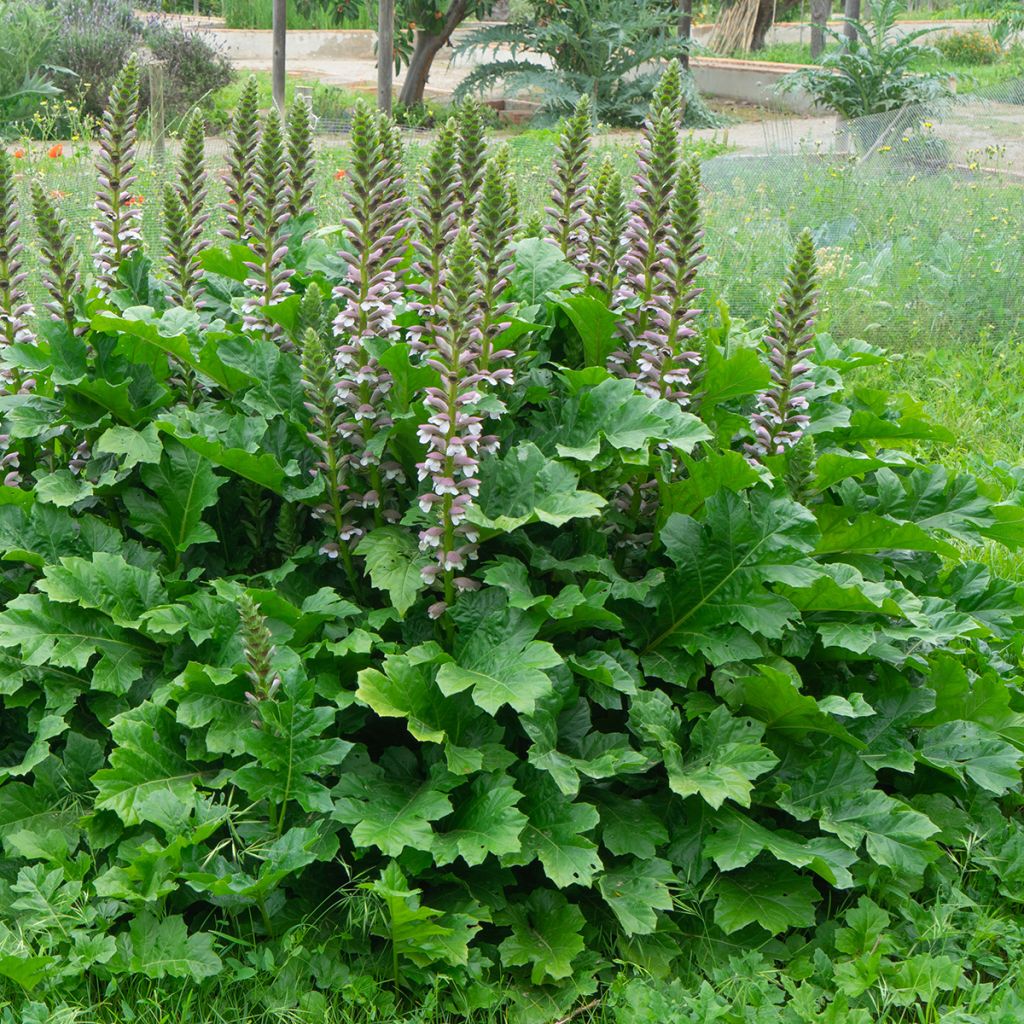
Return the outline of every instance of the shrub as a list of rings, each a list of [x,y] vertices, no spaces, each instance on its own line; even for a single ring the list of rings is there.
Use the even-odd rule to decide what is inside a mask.
[[[145,40],[154,57],[165,62],[165,104],[171,115],[181,115],[213,93],[231,82],[234,74],[230,60],[212,46],[205,36],[178,26],[157,23],[146,30]]]
[[[954,32],[940,38],[936,43],[936,48],[946,60],[954,64],[971,66],[992,64],[999,60],[1002,53],[1000,45],[990,34],[978,31]]]
[[[228,246],[211,244],[201,141],[190,124],[185,161],[165,194],[165,269],[146,258],[130,196],[138,80],[133,62],[112,89],[96,208],[95,284],[79,290],[52,204],[36,202],[54,321],[35,321],[24,288],[10,159],[0,154],[0,324],[4,337],[2,576],[0,974],[43,998],[154,987],[244,978],[267,1008],[324,1014],[324,994],[361,1005],[386,982],[397,999],[456,1017],[509,1000],[520,1020],[553,1021],[627,962],[661,978],[682,974],[727,948],[793,962],[789,986],[820,972],[823,946],[850,957],[836,1014],[862,1022],[878,991],[931,1011],[970,974],[990,996],[1019,946],[902,965],[885,910],[952,901],[945,850],[966,863],[986,835],[986,879],[1019,893],[1021,714],[1018,588],[962,554],[976,544],[1022,544],[1021,475],[1008,469],[998,487],[926,462],[919,448],[947,438],[912,401],[841,379],[884,358],[873,348],[816,334],[816,252],[803,233],[766,329],[701,316],[700,169],[679,151],[680,77],[672,64],[646,123],[632,194],[609,163],[589,174],[586,103],[578,107],[559,144],[546,237],[521,240],[506,150],[487,151],[472,111],[444,124],[408,202],[400,134],[361,104],[353,115],[348,216],[335,232],[311,231],[309,129],[301,107],[283,130],[273,109],[257,128],[254,87],[244,90],[232,124]],[[616,1020],[667,1020],[692,1008],[691,992],[679,984],[614,995]],[[817,1019],[818,995],[801,987],[802,1020]],[[913,933],[937,942],[948,932],[919,917]]]

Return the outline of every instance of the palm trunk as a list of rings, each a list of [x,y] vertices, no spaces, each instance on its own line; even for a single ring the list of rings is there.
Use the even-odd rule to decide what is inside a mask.
[[[417,30],[414,48],[399,97],[399,102],[408,108],[422,102],[431,67],[436,55],[449,40],[453,31],[466,17],[468,12],[469,0],[451,0],[445,17],[439,31],[432,32],[421,29]]]

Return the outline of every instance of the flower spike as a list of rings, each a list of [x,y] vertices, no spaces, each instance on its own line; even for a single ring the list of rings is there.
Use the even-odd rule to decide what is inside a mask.
[[[22,270],[20,257],[25,248],[19,237],[18,198],[16,194],[12,162],[6,151],[0,148],[0,344],[30,343],[35,340],[30,325],[33,309],[23,286],[28,274]]]
[[[585,94],[580,97],[572,116],[565,121],[555,156],[555,177],[550,181],[552,205],[545,209],[550,218],[548,232],[570,264],[581,267],[586,265],[587,221],[587,164],[592,128],[592,110],[589,97]]]
[[[130,188],[137,178],[134,174],[139,96],[139,67],[134,54],[117,77],[112,87],[100,134],[100,151],[97,160],[100,182],[95,204],[99,215],[93,223],[93,233],[97,241],[94,257],[100,289],[107,292],[114,287],[120,265],[141,248],[141,209],[132,199]]]
[[[289,111],[287,125],[287,177],[288,211],[291,218],[299,218],[312,212],[315,164],[315,152],[313,136],[313,121],[310,103],[304,99],[297,97]]]
[[[483,178],[486,155],[486,141],[482,107],[474,98],[468,98],[459,105],[457,113],[458,137],[458,200],[461,223],[469,225],[473,219]]]
[[[43,266],[41,280],[52,300],[46,306],[54,321],[63,321],[73,333],[76,329],[76,314],[74,300],[79,284],[78,260],[74,251],[72,233],[66,220],[60,213],[54,201],[47,193],[39,181],[33,181],[31,192],[33,214],[36,225],[40,257]]]
[[[259,136],[258,89],[255,77],[251,76],[244,85],[230,125],[227,161],[228,169],[224,178],[228,200],[222,207],[226,214],[227,228],[221,229],[220,234],[234,242],[245,244],[249,238],[255,213],[252,205],[255,184],[254,173]]]
[[[805,379],[812,369],[807,360],[814,351],[813,341],[817,291],[815,251],[812,234],[806,230],[799,236],[795,252],[787,273],[783,290],[773,315],[774,330],[767,338],[772,386],[757,396],[756,410],[750,419],[754,442],[746,446],[749,454],[756,459],[766,455],[777,455],[794,446],[803,435],[809,420],[806,392],[813,388],[813,381]]]
[[[587,227],[587,254],[586,263],[592,284],[610,294],[614,292],[618,282],[618,264],[624,252],[623,235],[628,217],[622,179],[610,157],[606,156],[590,189],[587,198],[585,220]]]

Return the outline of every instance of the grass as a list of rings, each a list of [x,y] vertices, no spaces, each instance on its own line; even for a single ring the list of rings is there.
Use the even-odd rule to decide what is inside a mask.
[[[293,30],[353,29],[370,29],[376,26],[377,16],[376,3],[371,0],[364,0],[357,5],[355,17],[338,18],[336,9],[339,4],[316,0],[287,0],[287,28]],[[222,0],[222,12],[227,28],[269,30],[272,26],[272,16],[273,0]]]

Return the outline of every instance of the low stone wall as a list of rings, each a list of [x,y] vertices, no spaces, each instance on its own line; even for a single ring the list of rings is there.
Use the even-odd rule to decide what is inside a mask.
[[[781,93],[775,88],[783,77],[800,69],[803,65],[704,57],[691,59],[690,65],[698,90],[702,95],[758,105],[801,114],[820,111],[803,90]]]

